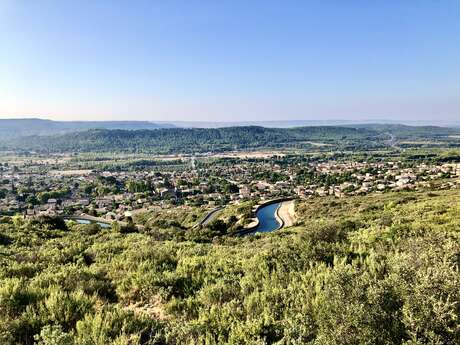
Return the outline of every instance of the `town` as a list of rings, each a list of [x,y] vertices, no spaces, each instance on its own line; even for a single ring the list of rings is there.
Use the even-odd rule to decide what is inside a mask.
[[[460,345],[460,11],[460,1],[58,1],[0,1],[0,174],[0,345]]]
[[[341,198],[349,196],[394,191],[442,189],[460,188],[460,163],[446,163],[436,164],[399,160],[358,161],[352,160],[331,160],[326,157],[316,158],[294,156],[278,154],[269,158],[263,158],[179,157],[173,161],[157,161],[154,156],[147,167],[137,164],[135,169],[120,165],[90,168],[80,169],[81,164],[68,164],[68,158],[59,157],[47,160],[6,157],[0,168],[0,214],[5,215],[20,214],[27,218],[41,215],[56,216],[71,216],[88,215],[102,218],[108,221],[128,219],[137,214],[158,208],[169,208],[187,205],[206,209],[240,203],[248,200],[261,201],[279,198],[293,197],[303,199],[330,196]],[[146,165],[144,157],[141,162]]]

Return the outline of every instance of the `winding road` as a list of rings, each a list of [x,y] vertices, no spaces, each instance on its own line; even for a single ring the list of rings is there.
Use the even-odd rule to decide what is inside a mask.
[[[215,208],[206,214],[198,223],[194,225],[194,227],[203,226],[208,224],[222,211],[224,207],[219,207]]]

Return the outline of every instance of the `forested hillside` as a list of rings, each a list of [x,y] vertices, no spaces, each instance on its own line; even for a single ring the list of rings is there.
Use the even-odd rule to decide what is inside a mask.
[[[384,132],[391,133],[400,139],[409,139],[434,137],[445,137],[451,135],[460,134],[460,129],[456,128],[433,126],[411,126],[399,124],[363,124],[361,125],[351,125],[352,127],[359,128],[365,128],[376,131],[380,132]]]
[[[149,129],[93,129],[49,136],[12,136],[15,132],[10,130],[9,135],[0,137],[0,150],[35,151],[45,153],[68,152],[102,152],[147,153],[163,154],[221,152],[233,150],[274,149],[292,148],[319,151],[378,149],[400,146],[401,147],[460,147],[460,129],[439,127],[415,127],[399,125],[388,125],[370,124],[345,127],[321,126],[314,127],[268,128],[255,126],[214,128],[171,128]],[[143,123],[133,124],[128,122],[122,126],[139,126],[133,128],[143,128]],[[116,122],[109,126],[120,126]]]
[[[460,273],[460,190],[451,191],[390,193],[340,199],[326,198],[297,201],[298,223],[296,227],[262,235],[242,237],[219,237],[208,231],[199,236],[175,236],[176,232],[153,225],[140,232],[127,232],[118,226],[102,230],[96,225],[69,225],[51,218],[27,221],[17,217],[3,217],[0,226],[0,344],[7,344],[52,344],[394,344],[458,344],[460,340]]]
[[[379,141],[385,137],[372,130],[324,126],[326,127],[302,127],[285,129],[257,127],[238,127],[216,128],[211,129],[199,128],[183,129],[185,128],[149,130],[93,130],[57,136],[41,137],[36,136],[17,139],[4,144],[4,148],[31,150],[47,152],[90,152],[99,151],[163,153],[182,153],[220,151],[240,149],[293,147],[311,147],[309,141],[318,141],[322,144],[329,144],[341,149],[354,149],[382,145]]]
[[[162,124],[145,121],[56,121],[34,118],[26,119],[0,119],[0,138],[16,138],[25,136],[40,135],[53,135],[79,131],[83,131],[91,129],[123,129],[127,130],[144,129],[170,128],[175,126],[171,124],[161,123]]]

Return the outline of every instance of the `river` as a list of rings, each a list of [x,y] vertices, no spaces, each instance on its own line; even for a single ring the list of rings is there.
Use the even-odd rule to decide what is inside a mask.
[[[279,202],[260,207],[255,214],[259,221],[259,223],[255,230],[250,233],[263,232],[270,232],[279,229],[281,225],[276,216],[277,209],[281,206],[281,202]]]

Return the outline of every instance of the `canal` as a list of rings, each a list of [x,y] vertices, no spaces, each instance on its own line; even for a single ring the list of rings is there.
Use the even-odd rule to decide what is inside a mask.
[[[72,219],[76,222],[80,224],[87,224],[94,223],[98,224],[101,228],[110,228],[111,226],[110,224],[99,222],[94,222],[84,219]]]
[[[256,213],[256,217],[258,218],[259,223],[255,230],[251,232],[252,234],[258,232],[270,232],[276,230],[280,228],[282,224],[277,220],[276,213],[282,202],[278,202],[276,203],[270,204],[259,208]]]

